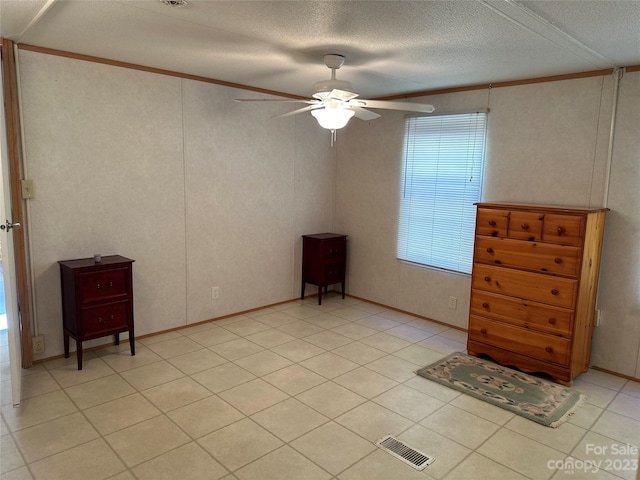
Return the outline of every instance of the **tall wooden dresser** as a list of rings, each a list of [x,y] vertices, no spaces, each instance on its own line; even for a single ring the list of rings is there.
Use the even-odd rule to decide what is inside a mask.
[[[500,364],[515,366],[523,371],[546,373],[559,383],[571,385],[574,378],[589,368],[592,332],[594,326],[595,308],[606,208],[583,209],[494,203],[478,203],[467,352],[474,355],[486,354]]]

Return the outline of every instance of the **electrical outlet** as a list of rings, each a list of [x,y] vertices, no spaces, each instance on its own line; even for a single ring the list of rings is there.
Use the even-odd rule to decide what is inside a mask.
[[[595,316],[595,327],[599,327],[601,325],[602,321],[602,310],[600,309],[596,309]]]
[[[457,308],[457,297],[453,296],[450,296],[449,299],[448,308],[452,310],[456,310]]]
[[[219,287],[215,286],[211,288],[211,296],[212,300],[217,300],[219,297]]]
[[[39,354],[44,353],[45,349],[45,344],[43,335],[32,336],[32,341],[33,353],[35,354]]]

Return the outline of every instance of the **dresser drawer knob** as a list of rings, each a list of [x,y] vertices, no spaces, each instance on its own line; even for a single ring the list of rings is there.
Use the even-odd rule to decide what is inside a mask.
[[[107,319],[106,320],[101,317],[98,317],[98,322],[102,324],[109,323],[113,321],[114,319],[114,315],[112,315]]]
[[[486,250],[487,253],[492,254],[494,253],[494,250],[490,247],[489,246]]]
[[[493,220],[491,220],[488,222],[490,226],[494,227],[496,226],[496,222]]]
[[[528,224],[524,223],[521,225],[521,229],[526,231],[530,228]]]
[[[562,258],[558,257],[557,256],[554,260],[555,263],[557,264],[561,264],[563,262]]]
[[[560,236],[566,233],[566,229],[560,226],[557,229],[558,236]]]
[[[487,309],[489,308],[489,304],[485,302],[482,305],[483,308]]]
[[[487,276],[485,276],[484,279],[486,282],[490,282],[491,281],[491,277]]]
[[[549,353],[553,353],[553,348],[548,346],[545,349],[546,352]]]
[[[480,331],[481,334],[485,335],[487,334],[487,330],[484,328],[483,327]]]
[[[98,283],[97,285],[97,289],[106,290],[107,290],[113,287],[113,282],[109,282],[109,283],[105,285]]]
[[[551,292],[552,295],[557,296],[559,293],[560,292],[556,289],[552,289]]]
[[[556,324],[556,319],[554,318],[549,318],[548,321],[549,324],[554,325]]]

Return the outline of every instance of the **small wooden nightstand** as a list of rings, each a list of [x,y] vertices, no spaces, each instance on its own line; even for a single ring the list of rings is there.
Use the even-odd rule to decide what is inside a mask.
[[[345,298],[346,254],[346,243],[347,235],[330,233],[320,233],[322,234],[303,235],[302,285],[301,290],[301,299],[304,299],[305,284],[310,283],[318,286],[318,304],[321,305],[323,288],[327,291],[327,286],[340,283],[342,288],[342,298]]]
[[[58,262],[60,266],[63,315],[64,347],[65,358],[69,358],[69,337],[76,339],[78,370],[82,370],[82,342],[88,340],[110,335],[115,335],[115,344],[119,345],[119,333],[128,331],[131,355],[135,355],[132,277],[132,265],[134,260],[116,255],[103,257],[98,263],[92,258],[63,261]]]

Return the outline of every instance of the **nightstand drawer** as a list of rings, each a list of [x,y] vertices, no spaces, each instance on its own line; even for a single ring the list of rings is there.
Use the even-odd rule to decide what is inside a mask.
[[[321,248],[321,255],[324,260],[328,262],[332,261],[343,260],[346,256],[346,239],[344,238],[328,241],[323,242]]]
[[[129,268],[112,269],[82,273],[79,275],[81,298],[82,303],[109,298],[126,295],[129,290],[128,282],[129,276]]]
[[[472,315],[470,316],[469,339],[507,350],[516,352],[543,361],[565,366],[568,364],[570,341],[556,336],[539,333]]]
[[[324,277],[325,284],[330,285],[335,283],[339,283],[343,281],[345,273],[345,268],[344,264],[340,263],[333,264],[329,264],[325,265],[323,273]]]
[[[114,303],[83,309],[81,319],[84,338],[103,336],[110,333],[114,330],[122,329],[126,329],[128,324],[128,310],[130,306],[129,301]]]

